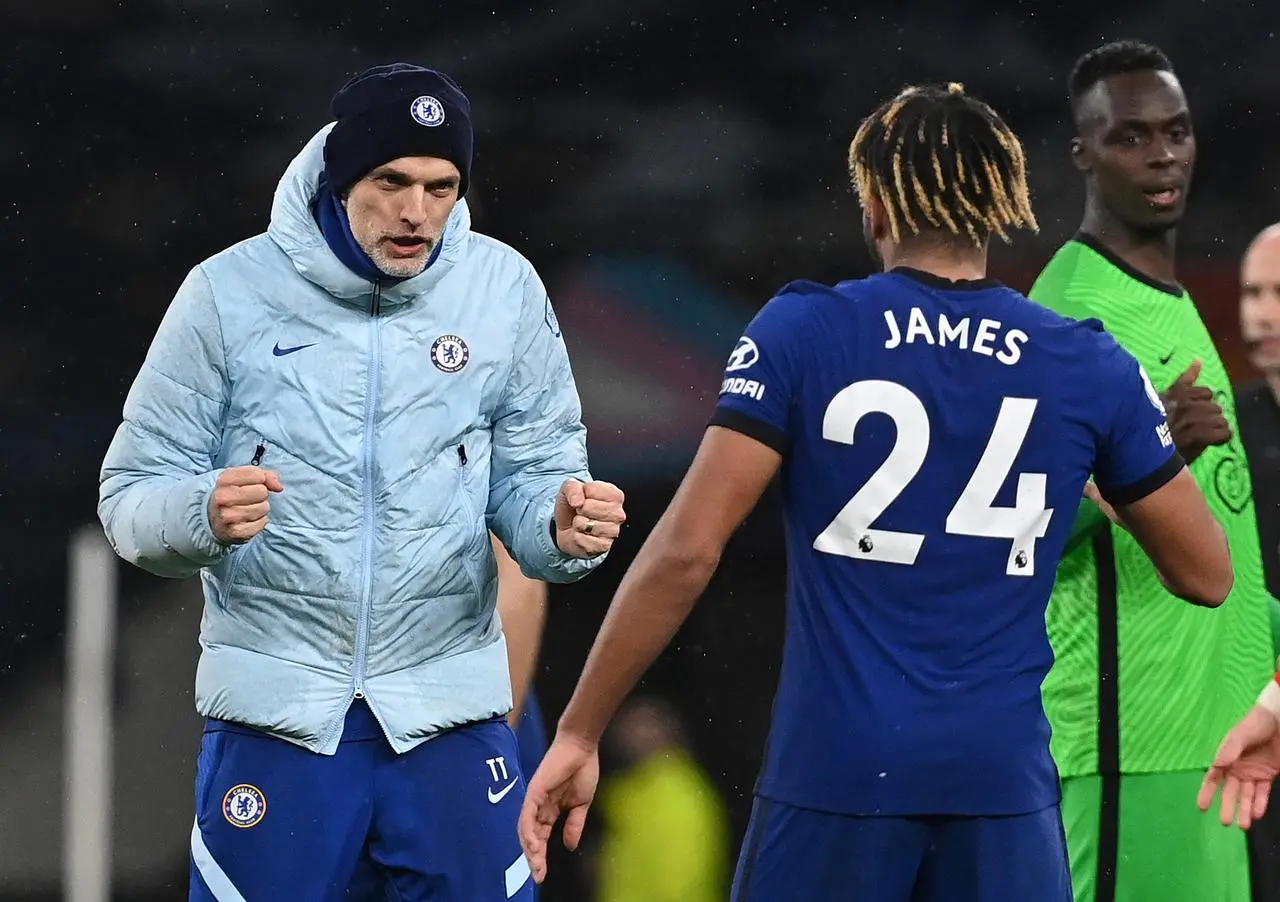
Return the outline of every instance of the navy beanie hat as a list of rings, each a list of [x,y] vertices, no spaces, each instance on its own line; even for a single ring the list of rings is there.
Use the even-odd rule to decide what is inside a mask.
[[[404,156],[431,156],[454,162],[461,175],[459,198],[467,192],[473,152],[473,133],[469,100],[455,81],[443,72],[406,63],[394,63],[371,68],[349,80],[333,97],[331,110],[336,122],[326,139],[324,150],[325,172],[329,186],[340,196],[373,169]]]

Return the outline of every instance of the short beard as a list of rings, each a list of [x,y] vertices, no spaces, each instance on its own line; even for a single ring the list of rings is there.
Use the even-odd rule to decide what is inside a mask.
[[[424,258],[393,258],[384,252],[385,245],[378,241],[372,248],[361,245],[366,254],[372,261],[378,270],[385,274],[394,278],[411,278],[423,273],[434,251],[434,242],[429,240]]]

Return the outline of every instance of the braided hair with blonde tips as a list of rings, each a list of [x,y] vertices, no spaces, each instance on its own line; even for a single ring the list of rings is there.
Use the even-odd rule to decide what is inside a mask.
[[[894,243],[932,232],[960,239],[981,249],[993,233],[1009,244],[1012,229],[1039,230],[1029,199],[1025,153],[1017,137],[997,113],[982,101],[966,93],[959,83],[942,86],[910,86],[880,106],[861,123],[849,149],[849,166],[854,185],[864,210],[873,196],[885,206]]]

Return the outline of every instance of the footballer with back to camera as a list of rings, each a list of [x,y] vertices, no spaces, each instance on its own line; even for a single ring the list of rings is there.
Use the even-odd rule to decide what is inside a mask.
[[[848,157],[868,239],[885,271],[834,285],[790,282],[758,312],[729,358],[719,400],[690,471],[622,581],[544,760],[528,786],[520,835],[537,880],[545,877],[547,845],[562,813],[566,846],[576,847],[597,785],[599,738],[619,705],[677,631],[719,564],[726,543],[776,475],[781,475],[788,564],[787,630],[773,720],[732,892],[734,902],[785,902],[825,898],[871,902],[1062,902],[1072,898],[1057,779],[1039,687],[1053,660],[1043,618],[1055,572],[1090,475],[1176,595],[1207,608],[1221,604],[1233,582],[1228,544],[1171,441],[1164,408],[1138,362],[1093,321],[1068,320],[987,277],[987,244],[1035,226],[1021,143],[998,114],[957,85],[910,88],[887,100],[858,127]]]

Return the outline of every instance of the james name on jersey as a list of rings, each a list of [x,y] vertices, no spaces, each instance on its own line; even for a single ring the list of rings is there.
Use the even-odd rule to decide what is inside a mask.
[[[975,329],[971,329],[971,319],[965,316],[953,325],[945,313],[937,313],[935,325],[932,329],[924,312],[918,307],[911,307],[904,336],[892,310],[884,310],[884,318],[888,328],[888,336],[883,347],[890,350],[919,341],[942,347],[953,346],[987,356],[993,356],[1001,363],[1012,366],[1021,359],[1022,347],[1029,339],[1027,332],[1014,328],[1003,334],[1003,350],[997,351],[994,345],[999,339],[1004,326],[1000,321],[982,318]]]
[[[1022,329],[1011,329],[1005,332],[1002,322],[983,317],[974,328],[969,317],[963,317],[953,324],[945,313],[936,314],[936,323],[932,325],[920,307],[912,307],[907,317],[905,335],[892,310],[885,309],[883,316],[888,329],[884,347],[890,350],[919,341],[940,347],[955,347],[994,358],[1003,364],[1011,366],[1018,363],[1022,355],[1022,347],[1030,338]],[[739,340],[726,366],[727,373],[751,368],[759,359],[759,351],[753,339],[744,336]],[[722,382],[720,394],[746,395],[762,402],[766,388],[760,380],[728,376]],[[997,350],[1002,338],[1003,349]]]
[[[970,317],[962,317],[953,322],[945,313],[927,314],[918,306],[913,306],[907,315],[905,328],[898,323],[900,315],[889,309],[882,311],[887,330],[883,348],[892,350],[917,342],[940,348],[952,347],[991,357],[1008,366],[1016,365],[1021,360],[1023,347],[1029,340],[1028,333],[1018,328],[1006,329],[1000,320],[980,317],[975,328]],[[767,388],[762,380],[728,374],[750,369],[760,360],[759,348],[751,337],[741,336],[728,361],[719,395],[741,395],[762,402]],[[1148,397],[1163,413],[1163,404],[1143,368],[1138,367]],[[1157,426],[1157,434],[1164,448],[1173,445],[1169,427],[1165,421]]]

